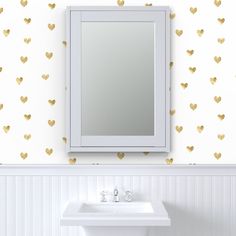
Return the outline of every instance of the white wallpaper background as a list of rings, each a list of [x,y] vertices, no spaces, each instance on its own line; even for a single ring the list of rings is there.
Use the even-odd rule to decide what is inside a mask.
[[[146,2],[155,5],[169,5],[172,10],[171,18],[172,36],[172,52],[171,75],[172,97],[171,122],[172,152],[168,154],[146,153],[128,153],[117,155],[117,153],[109,153],[81,154],[68,156],[65,151],[65,39],[65,8],[69,5],[117,5],[116,0],[51,0],[0,0],[0,163],[7,164],[33,164],[41,163],[48,164],[112,163],[124,164],[133,163],[137,164],[146,163],[174,164],[205,163],[211,164],[224,163],[236,163],[235,149],[236,145],[236,36],[235,28],[236,22],[236,2],[232,0],[190,0],[186,1],[176,0],[154,0],[149,2],[141,0],[126,0],[125,5],[144,6]]]

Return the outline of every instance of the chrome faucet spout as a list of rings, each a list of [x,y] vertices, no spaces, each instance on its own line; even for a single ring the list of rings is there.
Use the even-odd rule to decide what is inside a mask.
[[[119,192],[117,188],[115,188],[113,192],[114,196],[113,197],[113,201],[115,202],[119,202]]]

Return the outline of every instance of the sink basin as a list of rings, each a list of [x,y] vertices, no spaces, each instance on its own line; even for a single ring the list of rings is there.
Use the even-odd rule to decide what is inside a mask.
[[[85,203],[81,204],[81,206],[79,210],[80,213],[103,213],[119,215],[120,214],[130,214],[139,213],[137,214],[144,213],[154,213],[154,211],[152,207],[152,204],[148,202],[138,202],[134,203]]]
[[[150,203],[152,202],[105,202],[105,203],[87,202],[83,203],[76,201],[68,203],[62,215],[61,220],[61,225],[74,226],[134,226],[142,227],[151,226],[170,226],[170,220],[162,202]]]

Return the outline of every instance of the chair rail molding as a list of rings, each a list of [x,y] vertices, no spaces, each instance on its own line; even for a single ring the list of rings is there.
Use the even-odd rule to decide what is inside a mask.
[[[74,165],[24,165],[0,164],[0,175],[11,175],[15,176],[22,175],[30,175],[35,176],[39,175],[56,176],[60,175],[64,176],[69,175],[90,176],[94,176],[98,175],[105,176],[109,175],[114,176],[135,176],[139,175],[144,176],[171,176],[175,175],[180,176],[212,176],[216,175],[231,176],[236,176],[236,165],[202,165],[204,164],[198,165],[193,164],[189,165],[125,165],[102,165],[96,164],[86,165],[82,164]]]

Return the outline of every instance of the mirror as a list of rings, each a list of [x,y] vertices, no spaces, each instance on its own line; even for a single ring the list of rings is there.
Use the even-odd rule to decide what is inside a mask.
[[[109,135],[113,136],[118,135],[154,135],[154,27],[153,23],[143,22],[82,22],[82,74],[82,135]]]
[[[107,7],[103,8],[93,7],[67,7],[67,42],[69,42],[67,53],[67,98],[67,122],[68,152],[131,151],[169,151],[169,42],[169,7],[121,7]]]

